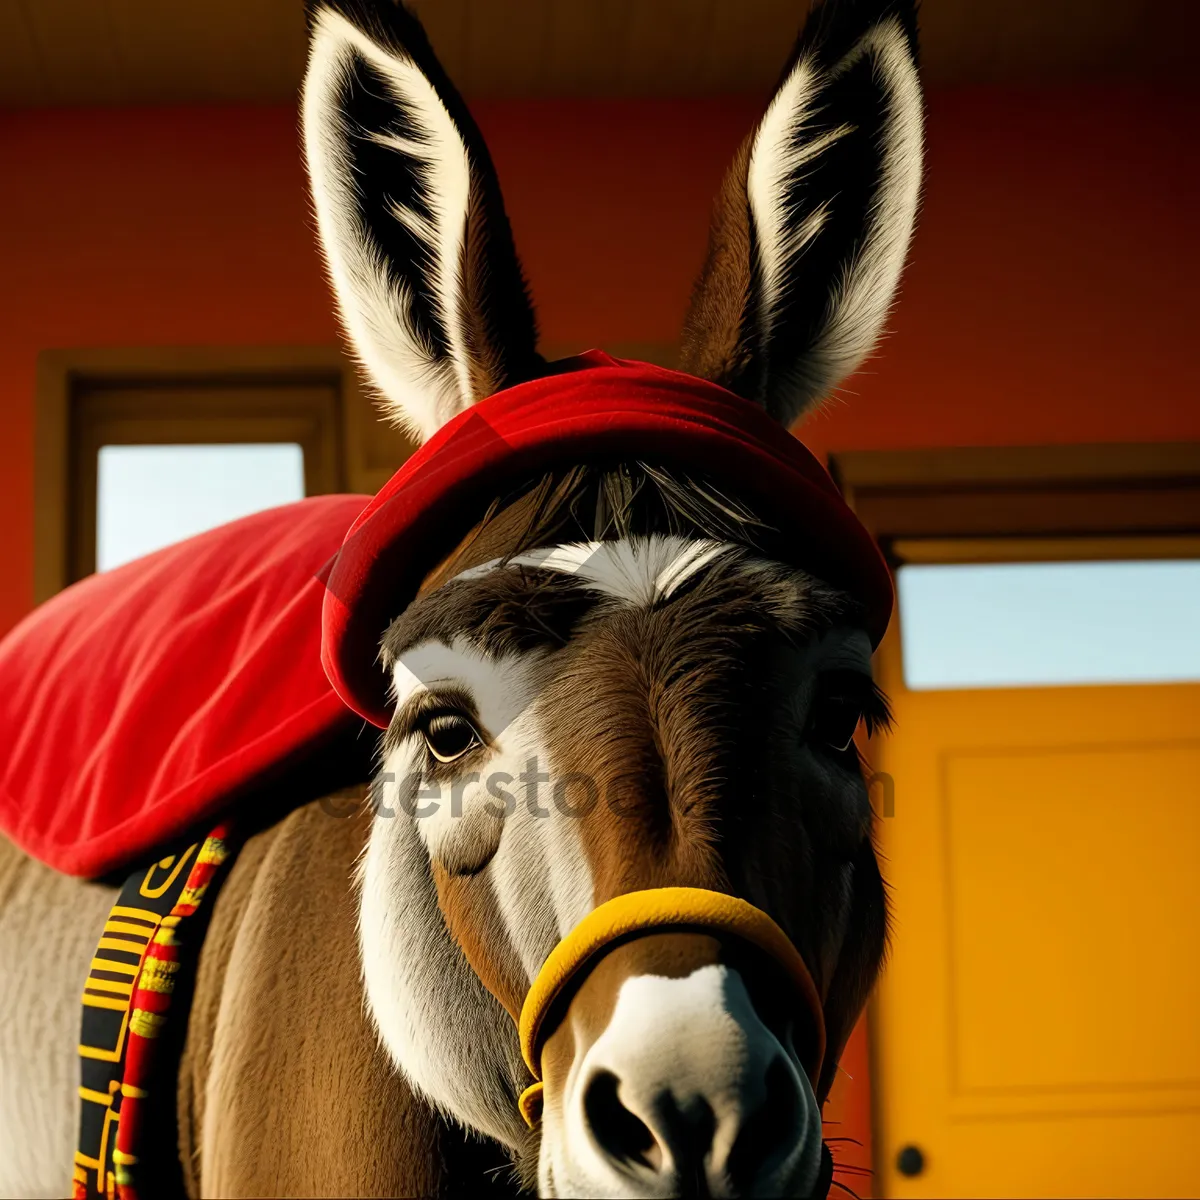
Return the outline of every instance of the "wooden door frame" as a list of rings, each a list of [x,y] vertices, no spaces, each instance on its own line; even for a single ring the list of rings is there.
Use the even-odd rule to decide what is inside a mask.
[[[280,347],[180,347],[72,349],[46,350],[38,356],[35,415],[34,479],[34,601],[40,603],[71,582],[73,571],[71,546],[73,453],[72,407],[83,390],[161,385],[174,386],[266,386],[309,385],[333,387],[337,409],[332,462],[324,463],[314,477],[320,490],[376,491],[395,468],[373,462],[363,448],[369,446],[377,416],[352,363],[334,346],[288,346]]]
[[[851,507],[886,550],[901,538],[1060,538],[1192,535],[1200,532],[1200,443],[1168,442],[1143,444],[1114,444],[844,452],[830,455],[830,470]]]

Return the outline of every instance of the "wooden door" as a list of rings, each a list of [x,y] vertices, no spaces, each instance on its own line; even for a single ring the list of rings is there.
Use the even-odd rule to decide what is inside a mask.
[[[878,822],[884,867],[894,901],[893,951],[872,1010],[877,1194],[896,1196],[1196,1196],[1200,1190],[1200,684],[909,691],[904,686],[896,622],[876,665],[895,707],[895,731],[876,751],[875,767],[893,777],[894,817]]]

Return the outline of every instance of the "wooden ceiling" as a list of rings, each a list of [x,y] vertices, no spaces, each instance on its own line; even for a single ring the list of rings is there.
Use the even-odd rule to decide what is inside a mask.
[[[806,0],[415,0],[445,66],[468,96],[580,96],[695,95],[761,91],[772,85],[806,7]],[[146,104],[237,101],[276,102],[293,99],[303,68],[306,38],[300,0],[0,0],[0,106]],[[921,23],[926,80],[932,86],[979,82],[1034,82],[1126,77],[1178,84],[1197,77],[1193,59],[1200,29],[1200,0],[923,0]]]

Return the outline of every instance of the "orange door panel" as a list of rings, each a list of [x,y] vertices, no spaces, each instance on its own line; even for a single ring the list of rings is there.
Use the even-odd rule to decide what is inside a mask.
[[[1200,685],[1161,685],[911,692],[904,689],[895,628],[878,656],[880,680],[894,702],[896,729],[877,749],[876,767],[894,778],[894,817],[879,821],[884,867],[894,901],[893,952],[872,1009],[878,1193],[894,1196],[1196,1196],[1200,1189]],[[920,1173],[905,1175],[896,1165],[904,1147],[919,1149]]]

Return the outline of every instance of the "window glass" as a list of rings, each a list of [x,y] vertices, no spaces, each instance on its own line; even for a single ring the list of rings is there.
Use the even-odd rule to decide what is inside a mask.
[[[302,447],[294,443],[250,444],[105,445],[98,455],[96,569],[103,571],[200,532],[260,510],[301,499],[304,495],[304,467]]]
[[[1040,562],[901,566],[897,575],[905,684],[912,689],[935,689],[1181,681],[1200,680],[1200,561]]]

